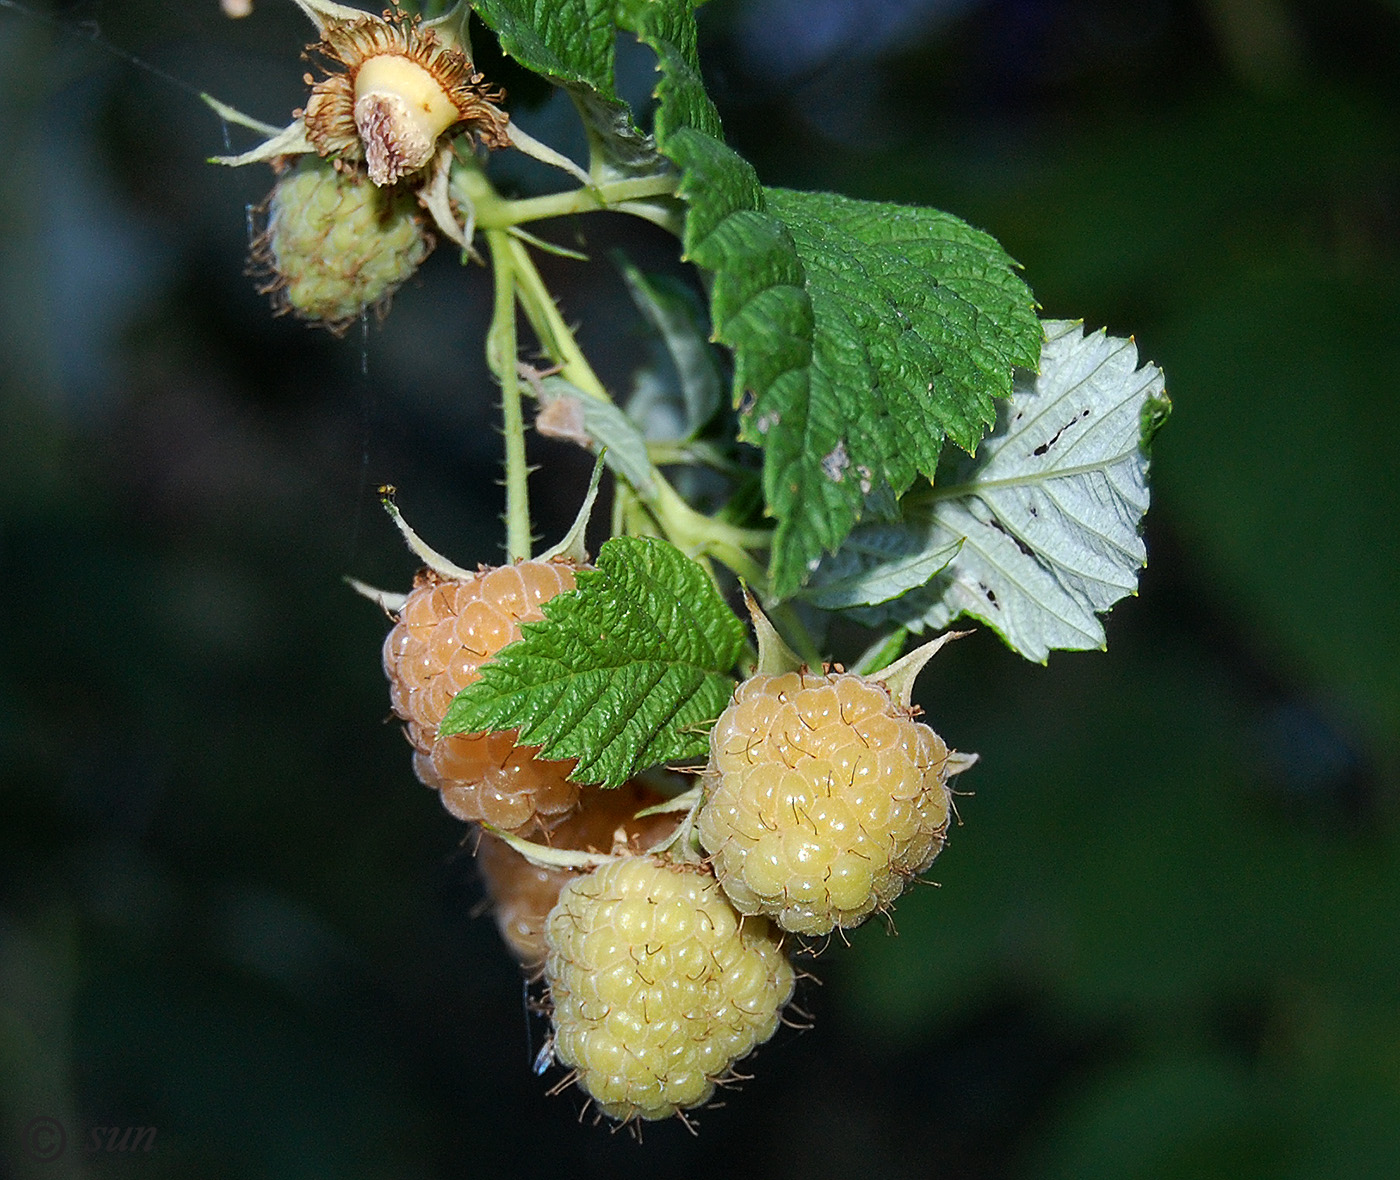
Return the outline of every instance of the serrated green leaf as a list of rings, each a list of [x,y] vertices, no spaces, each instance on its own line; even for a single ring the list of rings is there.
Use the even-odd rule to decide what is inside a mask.
[[[782,598],[799,589],[824,554],[834,552],[873,505],[886,507],[921,474],[932,477],[945,436],[971,450],[994,419],[993,397],[1008,395],[1014,365],[1034,365],[1040,337],[1032,298],[997,242],[946,213],[763,188],[751,166],[724,143],[721,125],[698,68],[694,14],[689,0],[618,0],[614,10],[618,26],[633,33],[656,54],[660,77],[653,131],[656,146],[681,172],[678,194],[685,203],[684,256],[712,273],[711,312],[714,339],[735,351],[735,404],[744,404],[743,437],[763,450],[766,509],[777,519],[769,570],[772,593]],[[578,77],[591,70],[595,87],[602,74],[586,53]],[[603,95],[611,99],[611,65]]]
[[[778,520],[770,564],[771,590],[783,597],[801,586],[823,553],[834,552],[867,510],[867,496],[890,498],[908,489],[917,474],[933,475],[945,433],[970,449],[995,417],[991,398],[1008,394],[1014,365],[1034,365],[1040,334],[1030,294],[996,241],[944,213],[762,188],[750,165],[724,144],[718,118],[705,93],[694,52],[694,21],[687,4],[644,4],[631,0],[620,6],[621,20],[657,53],[662,79],[654,133],[661,151],[682,169],[680,194],[687,204],[684,242],[688,258],[715,273],[710,300],[714,337],[735,350],[735,393],[751,395],[743,437],[764,449],[764,486],[768,509]]]
[[[472,8],[496,34],[504,52],[528,69],[561,83],[582,83],[607,98],[614,97],[614,42],[616,31],[613,0],[472,0]]]
[[[507,646],[481,670],[481,678],[457,695],[444,718],[441,733],[519,729],[521,744],[542,747],[545,758],[579,760],[573,776],[579,782],[618,786],[648,765],[703,757],[708,749],[707,727],[728,703],[735,683],[729,674],[742,652],[746,629],[721,598],[704,569],[665,542],[647,538],[616,538],[603,545],[595,571],[580,571],[577,590],[544,603],[545,620],[526,627],[521,639]]]
[[[818,343],[817,368],[861,410],[879,413],[900,447],[912,450],[914,463],[931,475],[945,434],[970,453],[995,419],[994,398],[1010,395],[1013,367],[1036,365],[1042,334],[1031,293],[1016,272],[1018,267],[994,238],[950,214],[932,209],[858,200],[833,194],[767,189],[767,209],[784,221],[798,249],[815,312]],[[752,413],[763,413],[762,397]]]
[[[767,208],[784,220],[800,255],[814,322],[814,350],[806,382],[777,383],[757,394],[744,418],[744,438],[765,450],[765,487],[770,509],[779,519],[773,554],[774,589],[787,594],[803,581],[824,552],[833,552],[868,511],[869,496],[899,497],[921,475],[933,477],[946,436],[970,451],[995,419],[994,398],[1009,395],[1014,366],[1035,364],[1041,334],[1030,292],[1015,273],[1015,265],[994,239],[943,212],[776,189],[767,191]]]
[[[1147,554],[1139,531],[1149,500],[1145,425],[1158,429],[1170,407],[1161,371],[1149,363],[1139,368],[1135,343],[1099,332],[1086,336],[1080,322],[1046,322],[1039,374],[1020,374],[1011,400],[1002,407],[997,430],[984,441],[976,458],[965,459],[932,493],[909,504],[905,527],[909,543],[935,548],[963,539],[960,553],[929,586],[869,612],[852,612],[869,622],[898,622],[916,629],[941,628],[962,614],[987,622],[1015,651],[1042,663],[1052,649],[1079,650],[1104,647],[1105,635],[1099,615],[1134,590]]]
[[[503,50],[526,68],[550,78],[566,90],[583,119],[590,150],[589,174],[599,183],[668,171],[670,165],[657,151],[654,139],[637,128],[631,109],[615,93],[615,42],[617,30],[614,0],[480,0],[472,6],[499,38]]]
[[[663,4],[626,0],[619,6],[620,21],[656,52],[661,78],[653,133],[660,151],[682,170],[678,193],[687,206],[682,242],[686,258],[712,273],[710,305],[713,339],[733,350],[735,404],[747,391],[805,402],[813,352],[814,323],[801,259],[783,222],[766,211],[763,187],[751,165],[724,143],[719,117],[705,90],[696,57],[694,15],[681,0]],[[774,583],[781,593],[795,588],[807,571],[774,551]],[[772,472],[779,466],[771,456],[765,459],[765,494],[771,507]],[[821,539],[832,549],[840,537],[825,533]]]

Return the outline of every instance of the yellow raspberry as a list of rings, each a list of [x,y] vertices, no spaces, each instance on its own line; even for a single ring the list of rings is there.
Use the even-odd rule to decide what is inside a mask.
[[[794,988],[794,972],[766,919],[741,919],[707,870],[649,857],[633,857],[611,863],[566,885],[548,919],[546,975],[553,1012],[555,1057],[574,1069],[579,1083],[605,1114],[621,1121],[662,1118],[705,1104],[735,1063],[772,1035]]]
[[[490,833],[482,833],[477,850],[477,864],[493,907],[496,923],[504,941],[529,976],[541,972],[546,958],[545,923],[564,886],[581,875],[577,870],[536,865]],[[660,842],[680,821],[674,812],[637,818],[637,813],[664,801],[665,795],[645,785],[631,781],[618,789],[585,787],[580,791],[577,810],[548,831],[550,848],[602,853],[619,851],[619,838],[624,850],[637,853]]]
[[[766,914],[785,930],[810,936],[857,925],[875,911],[889,906],[913,877],[928,867],[944,845],[950,814],[949,751],[939,735],[897,704],[884,684],[852,673],[755,675],[741,685],[712,732],[704,801],[697,818],[698,832],[726,894],[741,914]]]

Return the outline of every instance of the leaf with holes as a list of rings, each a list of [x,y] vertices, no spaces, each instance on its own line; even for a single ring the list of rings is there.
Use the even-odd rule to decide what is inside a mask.
[[[1151,438],[1171,410],[1161,371],[1149,363],[1139,368],[1135,343],[1100,332],[1086,335],[1080,322],[1046,321],[1039,375],[1023,373],[978,454],[943,472],[935,489],[907,497],[902,526],[875,526],[869,531],[903,529],[898,559],[907,563],[915,552],[935,553],[961,541],[957,555],[931,583],[883,605],[854,611],[852,615],[872,624],[901,623],[914,629],[939,628],[964,615],[985,621],[1017,652],[1043,663],[1051,650],[1081,650],[1106,646],[1100,615],[1135,588],[1147,555],[1139,530],[1149,499],[1147,479]]]

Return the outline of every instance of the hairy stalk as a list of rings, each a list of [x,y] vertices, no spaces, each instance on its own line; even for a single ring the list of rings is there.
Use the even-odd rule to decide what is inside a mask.
[[[486,230],[485,235],[492,258],[495,281],[495,297],[493,317],[487,336],[487,360],[501,387],[506,499],[505,521],[507,558],[512,563],[528,559],[531,554],[532,541],[528,494],[528,467],[525,445],[523,413],[517,366],[518,344],[516,313],[517,278],[512,254],[513,240],[501,229]]]
[[[743,528],[692,509],[653,464],[651,474],[654,491],[645,497],[633,488],[626,489],[627,501],[615,510],[615,519],[625,526],[614,533],[659,534],[708,568],[712,558],[748,584],[782,622],[785,631],[804,658],[817,667],[821,664],[820,652],[792,607],[768,603],[768,572],[751,551],[767,551],[772,541],[772,530]],[[584,354],[534,264],[523,241],[509,239],[512,270],[521,305],[544,350],[560,369],[560,375],[586,395],[610,402],[611,397]]]
[[[532,260],[524,243],[511,238],[509,242],[512,264],[521,305],[541,345],[554,363],[560,366],[560,375],[585,394],[603,401],[611,401],[610,396],[587,360]]]
[[[650,476],[655,489],[648,497],[631,488],[638,508],[644,507],[662,535],[693,558],[712,557],[752,585],[761,597],[767,594],[767,574],[749,550],[766,550],[772,542],[771,530],[741,528],[692,509],[653,464]],[[512,260],[522,307],[547,354],[559,368],[562,376],[586,395],[611,402],[610,395],[582,351],[534,265],[523,242],[511,240]],[[629,512],[628,518],[635,523],[635,514]]]

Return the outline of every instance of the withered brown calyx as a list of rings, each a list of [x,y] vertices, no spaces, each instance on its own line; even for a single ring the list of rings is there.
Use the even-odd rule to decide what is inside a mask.
[[[309,46],[307,52],[323,59],[327,76],[318,82],[307,75],[312,91],[301,117],[317,154],[352,165],[363,160],[373,184],[387,186],[424,167],[434,158],[440,138],[451,129],[464,128],[492,149],[509,146],[508,115],[498,106],[505,94],[489,86],[463,51],[443,44],[437,32],[398,12],[327,25],[321,40]]]

